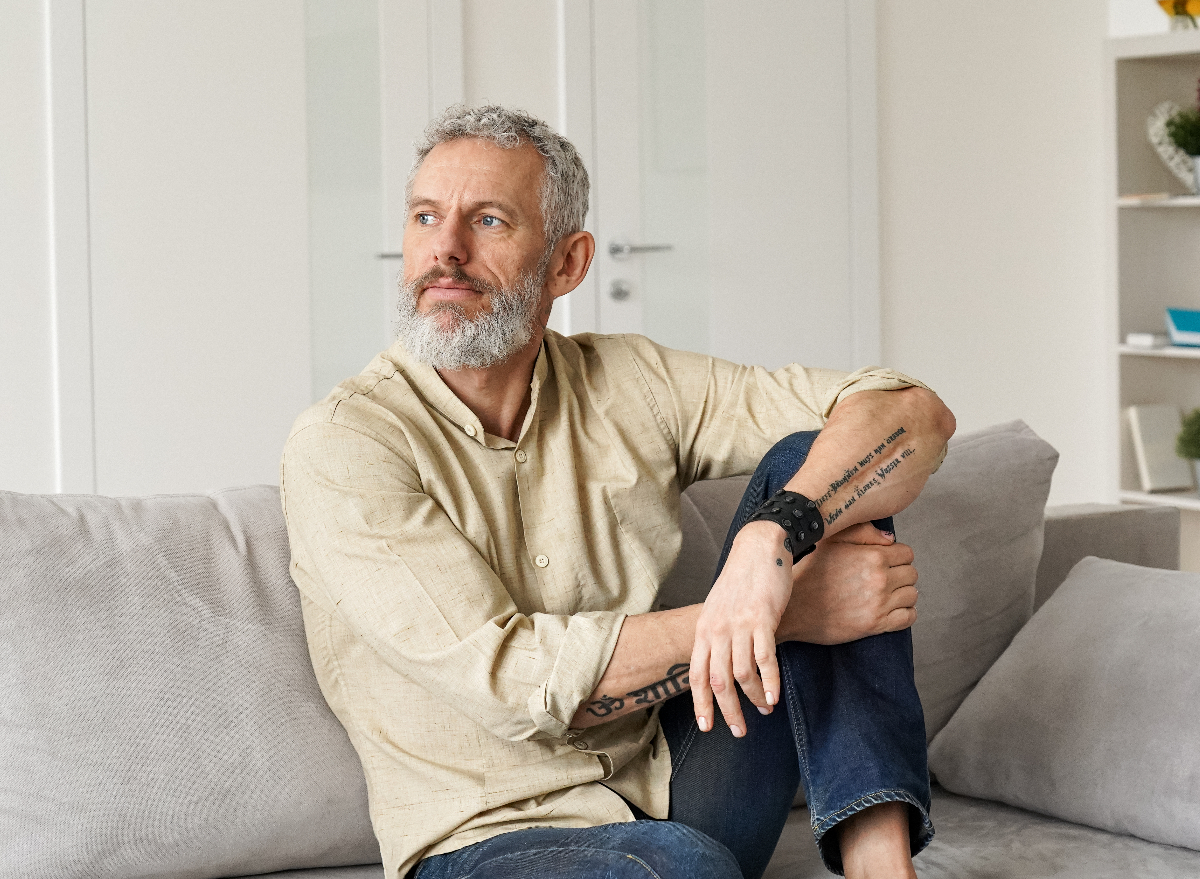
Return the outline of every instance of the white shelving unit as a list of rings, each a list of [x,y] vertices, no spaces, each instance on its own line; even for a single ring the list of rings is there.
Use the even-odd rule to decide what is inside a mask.
[[[1111,416],[1119,435],[1119,460],[1112,462],[1118,473],[1118,496],[1122,502],[1175,506],[1183,510],[1183,537],[1194,559],[1200,551],[1200,491],[1151,493],[1141,491],[1125,411],[1132,404],[1173,403],[1185,411],[1200,407],[1200,348],[1138,348],[1122,344],[1127,332],[1163,332],[1166,307],[1200,309],[1200,197],[1190,195],[1162,162],[1147,138],[1146,121],[1155,106],[1168,99],[1184,107],[1196,105],[1200,70],[1200,32],[1179,32],[1150,36],[1119,39],[1109,41],[1108,85],[1111,113],[1110,167],[1114,200],[1109,214],[1111,251],[1116,256],[1111,267],[1108,330],[1111,334],[1114,399]],[[1130,198],[1130,196],[1169,192],[1170,198]],[[1190,553],[1185,545],[1185,565]]]

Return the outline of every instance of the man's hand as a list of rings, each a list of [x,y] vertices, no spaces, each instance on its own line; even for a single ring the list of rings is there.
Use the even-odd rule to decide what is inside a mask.
[[[912,549],[866,522],[852,527],[820,542],[816,550],[792,568],[789,554],[782,549],[782,529],[776,528],[779,546],[771,550],[774,533],[765,529],[742,540],[742,534],[752,527],[771,523],[750,523],[737,537],[721,576],[714,585],[698,621],[691,665],[693,700],[701,730],[713,729],[713,696],[736,737],[746,729],[734,681],[761,712],[769,713],[778,701],[780,682],[775,652],[776,641],[796,640],[822,644],[839,644],[880,633],[908,628],[916,620],[917,576]],[[747,565],[747,574],[735,574],[742,564]],[[738,637],[743,632],[753,632],[752,638]]]
[[[791,600],[782,617],[777,635],[778,641],[795,640],[828,645],[844,643],[872,635],[909,628],[916,620],[917,578],[912,549],[869,523],[861,523],[820,542],[816,550],[795,566]]]
[[[750,522],[738,532],[723,570],[709,593],[697,624],[690,674],[694,705],[699,728],[706,732],[713,728],[713,696],[735,738],[743,735],[746,728],[735,682],[762,713],[769,713],[780,695],[780,675],[775,655],[776,631],[792,596],[792,554],[783,548],[784,530],[771,522]]]

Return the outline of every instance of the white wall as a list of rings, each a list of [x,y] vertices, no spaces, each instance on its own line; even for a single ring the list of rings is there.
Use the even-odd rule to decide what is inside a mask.
[[[0,32],[0,146],[0,488],[26,492],[49,492],[55,490],[49,223],[50,198],[47,141],[47,95],[44,12],[39,2],[4,2]]]
[[[1169,18],[1156,3],[1145,0],[1108,0],[1109,36],[1118,37],[1140,35],[1166,32],[1169,28]]]
[[[1113,430],[1106,420],[1103,331],[1105,236],[1103,57],[1108,18],[1106,0],[1040,1],[972,5],[969,16],[947,14],[945,4],[931,0],[878,4],[881,269],[884,362],[928,381],[955,411],[962,431],[1021,417],[1061,452],[1050,501],[1060,503],[1108,499],[1104,450]]]

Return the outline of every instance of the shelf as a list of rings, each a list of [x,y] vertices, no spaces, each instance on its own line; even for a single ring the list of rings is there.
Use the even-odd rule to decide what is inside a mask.
[[[1170,506],[1189,510],[1200,511],[1200,492],[1194,491],[1159,492],[1151,493],[1129,490],[1120,490],[1119,495],[1120,502],[1158,506]]]
[[[1168,198],[1154,199],[1140,199],[1132,196],[1118,197],[1117,204],[1120,209],[1149,209],[1194,208],[1200,207],[1200,196],[1173,196]]]
[[[1120,60],[1135,60],[1193,54],[1200,54],[1200,30],[1193,30],[1111,39],[1109,43],[1113,58]]]
[[[1142,348],[1121,343],[1118,347],[1118,353],[1124,356],[1135,356],[1180,359],[1200,359],[1200,347],[1173,346],[1160,348]]]

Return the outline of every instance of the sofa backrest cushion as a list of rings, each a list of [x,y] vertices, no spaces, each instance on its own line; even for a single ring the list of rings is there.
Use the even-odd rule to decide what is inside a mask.
[[[914,548],[919,576],[918,620],[913,629],[916,680],[926,715],[927,735],[932,738],[1032,614],[1036,574],[1043,543],[1043,516],[1058,453],[1021,421],[1016,421],[957,436],[950,441],[947,458],[912,505],[894,518],[899,539]],[[681,506],[684,536],[680,561],[658,596],[662,607],[677,607],[705,600],[728,526],[749,477],[737,477],[694,484],[685,492]]]
[[[947,458],[912,505],[894,518],[899,538],[913,546],[919,578],[918,620],[913,627],[916,680],[924,709],[928,739],[932,739],[1032,615],[1037,572],[1044,542],[1044,511],[1059,453],[1019,420],[952,438]]]
[[[320,694],[307,651],[298,595],[288,573],[289,551],[277,489],[265,486],[201,495],[119,499],[90,496],[35,496],[0,492],[0,837],[4,875],[27,877],[212,877],[378,862],[380,853],[370,825],[362,769],[347,737]]]

